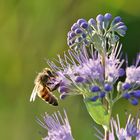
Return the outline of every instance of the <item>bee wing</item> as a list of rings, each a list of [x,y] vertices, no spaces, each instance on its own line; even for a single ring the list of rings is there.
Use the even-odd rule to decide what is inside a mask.
[[[38,87],[40,86],[36,85],[35,85],[31,95],[30,98],[30,102],[35,100],[38,90]]]

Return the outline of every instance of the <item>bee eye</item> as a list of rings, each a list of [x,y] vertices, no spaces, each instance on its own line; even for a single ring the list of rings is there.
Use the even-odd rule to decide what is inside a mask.
[[[47,71],[47,72],[50,77],[54,77],[53,73],[51,71]]]
[[[49,78],[49,76],[47,75],[43,75],[41,78],[41,79],[43,82],[47,82]]]

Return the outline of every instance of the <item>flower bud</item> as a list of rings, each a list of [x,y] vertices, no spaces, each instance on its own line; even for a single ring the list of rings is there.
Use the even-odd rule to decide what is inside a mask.
[[[121,17],[119,16],[117,16],[117,18],[116,16],[112,22],[112,25],[114,25],[119,22],[121,21]]]
[[[79,28],[78,24],[76,23],[74,23],[71,28],[72,31],[74,31],[78,28]]]
[[[131,95],[127,93],[125,93],[121,96],[126,99],[130,99],[131,97]]]
[[[133,96],[137,98],[140,98],[140,90],[136,90],[138,91],[134,91]]]
[[[84,23],[81,23],[80,27],[84,28],[82,29],[87,29],[88,27],[88,23],[86,22],[82,22]]]
[[[84,19],[79,19],[77,22],[77,24],[81,25],[83,23],[88,22]]]
[[[110,13],[106,13],[104,16],[104,19],[108,21],[111,20],[112,16]]]
[[[112,85],[108,84],[105,84],[104,87],[105,91],[109,92],[110,91],[113,89]]]
[[[100,98],[104,98],[106,93],[104,92],[100,92],[99,96]]]
[[[138,105],[138,100],[134,98],[134,99],[131,100],[131,104],[134,105]]]
[[[104,18],[104,16],[100,14],[96,17],[97,22],[99,23],[103,22]]]
[[[125,72],[123,68],[120,68],[119,71],[119,75],[120,77],[124,76]]]
[[[69,89],[65,86],[60,86],[59,88],[59,92],[62,93],[68,93]]]
[[[75,82],[78,83],[82,83],[85,79],[83,77],[79,76],[77,78],[76,76]]]
[[[82,30],[78,28],[75,30],[76,35],[77,34],[81,34],[82,32]]]
[[[99,96],[95,96],[89,99],[94,102],[97,101],[98,97],[99,99]]]
[[[99,92],[100,90],[101,89],[97,86],[92,86],[90,90],[93,92]]]
[[[96,29],[97,29],[97,25],[96,22],[92,17],[91,20],[90,18],[88,22],[89,24],[90,25]]]
[[[127,90],[131,88],[131,84],[127,83],[123,83],[122,85],[122,89],[125,90]]]

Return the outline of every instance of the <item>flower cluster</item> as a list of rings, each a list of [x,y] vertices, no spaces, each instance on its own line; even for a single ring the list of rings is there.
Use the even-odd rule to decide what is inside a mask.
[[[121,128],[120,125],[120,123],[118,115],[117,116],[117,121],[113,119],[112,119],[110,123],[111,125],[111,130],[109,132],[108,136],[108,140],[115,140],[117,138],[119,140],[131,140],[135,138],[135,140],[139,140],[140,138],[140,119],[137,118],[133,118],[131,115],[131,113],[128,117],[127,122],[125,128]],[[98,134],[96,134],[96,136],[99,140],[103,140],[104,139],[104,135],[96,128],[94,129],[96,129]]]
[[[128,100],[129,100],[131,104],[136,105],[138,104],[138,100],[140,97],[140,90],[138,90],[140,87],[140,68],[139,64],[140,58],[139,54],[137,58],[136,65],[128,66],[124,69],[122,66],[125,60],[121,58],[122,54],[121,52],[122,46],[118,42],[114,41],[114,37],[111,35],[119,36],[117,35],[124,36],[127,28],[125,24],[122,22],[120,17],[115,17],[111,23],[111,18],[113,17],[108,13],[104,15],[98,15],[96,18],[96,23],[94,19],[90,19],[87,23],[87,21],[83,19],[79,19],[71,28],[71,30],[68,34],[68,42],[69,46],[76,43],[79,49],[69,49],[67,54],[65,53],[63,57],[58,56],[59,62],[59,67],[54,62],[48,61],[48,63],[53,70],[57,73],[58,77],[58,81],[62,81],[60,83],[59,91],[61,94],[61,99],[68,95],[82,94],[86,98],[90,101],[102,100],[103,98],[112,104],[113,104],[121,98],[123,97]],[[95,38],[97,39],[98,36],[102,42],[99,47],[95,42]],[[127,75],[125,81],[120,81],[120,77],[125,76],[123,75]],[[113,98],[113,92],[117,92],[116,98]],[[82,37],[82,42],[76,41],[76,40]],[[111,45],[110,40],[116,45]],[[73,44],[71,40],[75,42]],[[100,42],[98,39],[97,42]]]
[[[80,19],[72,25],[71,29],[68,33],[67,41],[69,48],[67,52],[62,56],[58,55],[58,59],[55,62],[48,60],[48,64],[53,71],[55,75],[49,82],[49,89],[58,89],[60,93],[60,98],[63,99],[67,96],[74,95],[83,95],[84,102],[90,115],[96,123],[102,125],[105,131],[105,136],[98,130],[96,129],[100,135],[96,136],[101,140],[103,139],[108,140],[115,140],[116,136],[120,140],[130,140],[135,137],[138,140],[140,139],[140,120],[132,118],[130,114],[125,128],[121,128],[118,116],[117,117],[117,122],[113,119],[110,121],[112,113],[112,109],[115,102],[122,98],[126,99],[133,105],[138,105],[140,97],[140,52],[138,55],[135,64],[129,66],[127,65],[124,69],[124,64],[129,64],[128,63],[127,60],[123,59],[121,49],[122,51],[122,46],[119,42],[119,38],[125,35],[127,28],[125,24],[119,16],[112,18],[112,14],[107,13],[104,15],[99,14],[96,18],[96,21],[92,18],[87,21],[84,19]],[[69,123],[65,111],[65,119],[62,118],[58,111],[58,116],[55,112],[52,116],[45,114],[44,119],[44,123],[38,120],[41,126],[48,130],[48,135],[42,140],[73,140]],[[46,82],[45,86],[48,86],[48,83]]]
[[[112,44],[116,43],[119,39],[119,36],[124,36],[126,33],[127,28],[126,26],[119,16],[115,17],[112,21],[112,16],[110,13],[106,13],[104,16],[100,14],[96,17],[96,20],[95,20],[92,18],[87,21],[85,19],[81,19],[77,20],[77,22],[72,25],[71,29],[72,30],[68,32],[68,39],[67,37],[68,46],[71,48],[78,48],[82,45],[86,46],[92,44],[99,43],[100,39],[101,41],[104,39],[108,39],[109,41],[108,43]]]
[[[122,94],[123,92],[122,96],[126,99],[130,101],[133,105],[137,105],[138,103],[138,99],[140,99],[140,89],[139,91],[140,85],[140,55],[139,53],[136,60],[136,64],[126,68],[126,77],[125,81],[122,85]]]
[[[70,125],[68,120],[66,112],[64,110],[64,116],[65,114],[64,120],[62,117],[60,113],[61,112],[55,113],[52,115],[48,115],[46,112],[44,117],[43,115],[44,122],[43,122],[38,119],[38,123],[44,128],[47,129],[48,133],[48,137],[47,135],[44,139],[43,137],[42,140],[74,140],[72,136],[71,131]]]
[[[61,82],[59,89],[59,91],[61,94],[61,98],[65,97],[67,95],[76,94],[81,94],[85,97],[89,97],[93,101],[94,101],[100,98],[104,98],[108,93],[113,92],[114,88],[113,86],[115,82],[119,77],[123,76],[124,72],[124,71],[121,67],[122,63],[123,65],[123,60],[119,60],[119,52],[117,52],[118,47],[120,47],[119,45],[114,48],[110,54],[106,54],[104,58],[97,52],[93,52],[92,48],[86,48],[85,46],[81,47],[81,51],[79,54],[79,51],[75,50],[68,50],[69,56],[65,54],[64,55],[64,59],[62,59],[59,55],[59,60],[61,67],[61,68],[57,66],[52,62],[49,61],[48,63],[53,70],[57,73],[58,77]]]

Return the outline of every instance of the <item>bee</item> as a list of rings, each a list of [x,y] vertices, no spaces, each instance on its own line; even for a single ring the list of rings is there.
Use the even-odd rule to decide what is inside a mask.
[[[38,74],[36,78],[34,84],[35,82],[35,85],[30,98],[30,102],[35,100],[37,94],[41,99],[42,99],[48,103],[54,106],[58,106],[58,101],[56,97],[54,96],[52,92],[58,88],[60,84],[58,81],[57,83],[56,80],[57,75],[52,71],[48,68],[44,68],[42,72],[38,73]],[[56,82],[56,84],[54,83]]]

